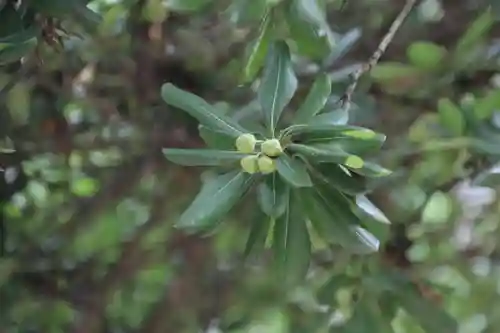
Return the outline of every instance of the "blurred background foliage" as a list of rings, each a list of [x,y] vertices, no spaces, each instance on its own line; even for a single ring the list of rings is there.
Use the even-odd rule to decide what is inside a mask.
[[[338,250],[333,252],[318,240],[313,242],[314,256],[307,279],[298,289],[286,290],[268,275],[269,259],[264,252],[243,263],[242,258],[250,223],[257,223],[252,204],[240,204],[223,228],[210,236],[188,235],[171,227],[196,192],[204,171],[172,165],[161,156],[162,147],[202,147],[196,122],[182,113],[173,111],[159,99],[160,85],[168,81],[244,118],[254,112],[252,79],[256,71],[246,63],[266,8],[281,0],[96,0],[87,4],[104,18],[89,34],[72,19],[62,21],[70,34],[59,48],[42,45],[37,50],[39,61],[8,62],[0,66],[0,146],[2,229],[3,254],[0,258],[0,333],[42,332],[278,332],[442,332],[436,309],[409,299],[406,311],[391,309],[392,305],[376,303],[371,295],[380,295],[392,281],[373,281],[358,291],[363,265],[379,265],[379,259],[391,259],[392,267],[431,285],[441,300],[431,299],[458,321],[460,333],[498,332],[500,328],[500,202],[496,195],[500,181],[500,5],[494,0],[423,0],[415,7],[376,67],[360,81],[351,115],[353,122],[387,134],[388,141],[378,160],[395,173],[374,186],[370,197],[393,223],[382,252],[361,259]],[[313,35],[301,22],[303,12],[291,13],[289,25],[299,82],[299,95],[304,96],[318,71],[326,71],[335,83],[333,96],[341,96],[353,71],[371,56],[405,1],[393,0],[321,0],[319,8],[326,10],[328,25],[323,34]],[[10,1],[0,0],[1,8]]]

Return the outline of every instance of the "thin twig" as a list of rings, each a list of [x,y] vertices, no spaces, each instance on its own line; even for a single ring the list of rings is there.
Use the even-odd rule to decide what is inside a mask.
[[[367,62],[362,65],[357,71],[352,74],[352,80],[340,100],[341,105],[344,110],[350,110],[351,104],[352,96],[357,86],[359,80],[363,74],[370,71],[377,63],[385,51],[404,21],[407,17],[418,1],[419,0],[407,0],[405,5],[399,14],[393,22],[389,30],[385,35],[379,44],[376,50],[372,55]]]

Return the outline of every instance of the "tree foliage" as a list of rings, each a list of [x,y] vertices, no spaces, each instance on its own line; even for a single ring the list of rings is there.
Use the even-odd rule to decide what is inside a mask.
[[[272,0],[142,0],[126,1],[0,0],[0,216],[0,332],[301,332],[488,333],[499,329],[498,206],[500,138],[500,48],[496,38],[500,8],[494,1],[457,2],[444,0],[402,1]]]

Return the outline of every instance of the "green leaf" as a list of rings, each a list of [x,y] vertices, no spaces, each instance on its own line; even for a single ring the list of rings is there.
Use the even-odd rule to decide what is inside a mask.
[[[351,208],[352,203],[338,191],[316,183],[314,189],[300,189],[300,201],[305,212],[318,234],[326,241],[334,244],[338,244],[351,251],[358,253],[366,253],[373,252],[378,250],[379,244],[374,236],[360,227],[362,222],[359,217],[355,214]]]
[[[420,74],[419,69],[411,65],[401,63],[389,62],[383,62],[375,66],[370,72],[370,76],[375,80],[380,81],[384,81],[397,79],[415,76]]]
[[[294,194],[289,199],[286,212],[280,218],[276,219],[273,234],[273,248],[278,271],[286,284],[291,285],[303,282],[309,267],[311,252],[311,243],[306,223],[298,202]]]
[[[463,53],[468,53],[474,47],[476,43],[480,42],[493,26],[495,22],[494,12],[489,8],[472,22],[472,23],[463,35],[459,40],[457,44],[455,49],[455,53],[459,56],[463,56],[462,52]]]
[[[343,150],[339,147],[335,147],[331,145],[327,148],[320,148],[299,144],[291,144],[287,146],[287,149],[296,154],[298,154],[308,159],[313,163],[323,163],[332,162],[340,164],[344,163],[351,155]]]
[[[487,119],[493,115],[494,111],[500,109],[500,89],[496,89],[490,91],[483,97],[477,100],[474,105],[474,113],[478,119],[482,120]]]
[[[236,151],[230,151],[206,149],[185,149],[167,148],[162,150],[163,153],[168,160],[176,164],[186,166],[217,166],[238,161],[249,154],[240,153]]]
[[[281,216],[285,211],[287,207],[289,193],[290,189],[280,176],[274,173],[267,177],[264,181],[259,184],[257,188],[257,200],[262,211],[267,215],[274,218]]]
[[[452,101],[447,98],[442,98],[438,100],[438,112],[439,116],[440,124],[445,128],[452,134],[456,136],[460,136],[464,133],[465,127],[465,120],[463,115],[461,111]]]
[[[335,62],[345,55],[349,51],[350,51],[353,45],[358,41],[362,34],[360,28],[355,28],[345,33],[337,43],[330,54],[323,63],[323,67],[328,68],[335,64]]]
[[[418,41],[412,43],[407,50],[407,56],[410,62],[417,67],[426,70],[432,70],[438,68],[446,56],[447,52],[446,48],[431,42],[423,41]]]
[[[293,39],[298,49],[299,54],[315,59],[319,59],[324,58],[331,51],[335,44],[335,40],[332,32],[326,20],[325,11],[321,8],[316,0],[293,0],[290,4],[287,18],[287,22]]]
[[[215,227],[219,222],[248,190],[253,182],[253,177],[240,171],[233,171],[228,173],[211,178],[204,182],[200,191],[191,204],[181,216],[176,226],[185,229],[209,229]]]
[[[256,209],[255,217],[252,221],[252,225],[250,226],[250,230],[245,247],[244,254],[244,258],[248,258],[252,251],[256,250],[259,247],[264,248],[267,236],[272,224],[270,219],[268,216],[264,215],[262,211]]]
[[[291,136],[294,141],[298,141],[304,143],[313,143],[326,142],[342,138],[349,138],[363,140],[385,141],[385,135],[373,131],[364,127],[343,125],[317,124],[303,124],[301,125],[293,125],[283,130],[280,136]]]
[[[207,127],[199,124],[198,129],[200,137],[203,139],[207,146],[214,149],[225,150],[230,150],[235,148],[235,139],[231,136],[222,131],[218,130],[214,130]]]
[[[266,55],[268,51],[271,39],[271,35],[272,29],[270,12],[268,11],[264,16],[261,22],[259,30],[259,34],[255,41],[251,43],[247,52],[248,54],[246,62],[244,67],[243,74],[243,81],[248,82],[253,80],[263,65],[265,61]]]
[[[293,158],[285,154],[276,159],[276,163],[277,171],[285,181],[294,187],[307,187],[312,186],[312,182],[310,178],[309,174],[305,165],[302,161],[296,158]]]
[[[355,195],[368,192],[366,183],[365,178],[356,174],[352,173],[344,167],[338,164],[328,163],[323,163],[325,164],[320,164],[314,167],[314,170],[319,173],[318,175],[319,180],[340,191],[346,193],[350,195]]]
[[[351,171],[360,175],[370,178],[384,177],[389,175],[393,172],[375,163],[364,161],[363,167]]]
[[[167,83],[162,86],[161,91],[162,97],[166,103],[182,110],[198,120],[202,124],[212,129],[219,130],[233,137],[237,137],[247,131],[231,119],[220,114],[214,107],[198,96],[178,88],[171,83]]]
[[[261,84],[258,93],[258,98],[261,105],[268,128],[273,135],[282,112],[293,96],[297,88],[297,79],[293,70],[289,49],[285,42],[275,42],[272,46],[268,55]]]
[[[326,124],[333,125],[346,125],[349,119],[349,115],[348,111],[344,108],[339,108],[339,109],[324,113],[319,114],[310,119],[308,123],[310,125],[322,125]]]
[[[325,73],[318,76],[310,90],[305,100],[299,108],[295,116],[294,123],[303,123],[307,122],[324,108],[327,101],[331,93],[331,82],[329,77]]]

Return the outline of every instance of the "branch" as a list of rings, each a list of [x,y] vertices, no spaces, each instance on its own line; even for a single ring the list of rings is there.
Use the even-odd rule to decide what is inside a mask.
[[[352,74],[352,81],[339,101],[344,110],[350,110],[351,104],[352,96],[362,75],[371,70],[378,62],[404,21],[407,17],[418,1],[419,0],[407,0],[405,5],[399,14],[393,22],[391,26],[379,44],[376,50],[372,55],[367,62],[362,65],[357,71]]]

